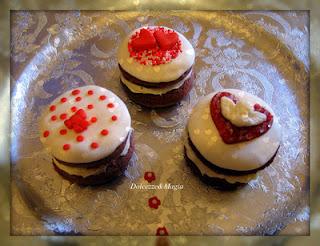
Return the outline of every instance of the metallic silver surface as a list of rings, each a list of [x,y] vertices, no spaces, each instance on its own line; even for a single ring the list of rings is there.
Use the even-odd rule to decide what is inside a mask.
[[[166,225],[170,235],[252,235],[275,234],[301,212],[300,220],[307,224],[309,219],[308,198],[308,159],[309,105],[308,12],[142,12],[72,12],[17,12],[13,14],[12,33],[12,102],[12,129],[11,156],[13,165],[12,202],[12,233],[25,234],[78,233],[92,235],[154,235],[158,226]],[[183,161],[182,136],[189,113],[198,98],[214,90],[229,87],[243,89],[261,97],[269,103],[279,117],[283,130],[283,143],[273,165],[258,173],[257,179],[244,188],[232,193],[220,192],[204,185],[190,171]],[[114,91],[127,103],[133,119],[133,126],[136,132],[136,158],[126,173],[126,177],[117,183],[96,188],[82,188],[65,181],[52,170],[49,155],[44,152],[38,137],[38,118],[41,110],[60,94],[68,89],[93,83],[106,87]],[[160,24],[172,27],[185,35],[196,49],[196,68],[197,76],[195,87],[190,94],[178,107],[157,111],[144,110],[127,99],[118,82],[119,73],[115,54],[117,45],[130,30],[145,24]],[[155,171],[158,183],[184,184],[184,190],[129,190],[131,183],[143,183],[143,173],[148,170]],[[43,222],[36,224],[23,212],[23,202],[32,207]],[[151,210],[147,205],[148,198],[156,194],[163,203],[158,210]],[[308,234],[308,227],[302,231],[287,234]]]

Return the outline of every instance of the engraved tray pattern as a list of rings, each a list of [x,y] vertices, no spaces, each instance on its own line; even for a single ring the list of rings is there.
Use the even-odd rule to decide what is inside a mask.
[[[275,234],[294,218],[302,208],[308,209],[309,183],[309,71],[308,42],[309,38],[308,19],[306,12],[267,12],[263,11],[251,12],[216,11],[211,12],[189,11],[150,12],[62,11],[19,11],[13,13],[11,31],[11,143],[12,185],[17,188],[12,189],[12,234],[52,234],[117,235],[154,235],[158,226],[165,226],[171,235],[250,235]],[[283,139],[280,150],[272,165],[259,172],[257,178],[241,189],[231,192],[221,192],[205,185],[187,167],[183,158],[183,142],[185,126],[191,109],[200,97],[222,88],[233,88],[242,89],[259,96],[272,106],[280,121],[283,131]],[[50,155],[44,151],[38,137],[38,120],[41,110],[59,95],[70,88],[96,83],[113,91],[127,104],[132,117],[135,134],[136,152],[125,176],[114,183],[98,187],[80,187],[61,178],[52,168]],[[133,29],[146,24],[153,25],[166,25],[182,33],[190,40],[196,51],[196,76],[195,85],[188,97],[175,107],[159,110],[146,110],[130,101],[120,86],[116,55],[117,47],[126,34]],[[143,177],[144,172],[152,170],[156,175],[155,185],[160,183],[183,184],[183,190],[130,190],[131,183],[146,183]],[[35,232],[19,209],[19,195],[39,216],[43,224],[43,230]],[[158,209],[149,208],[148,199],[155,195],[162,201]],[[303,220],[308,224],[308,213]]]

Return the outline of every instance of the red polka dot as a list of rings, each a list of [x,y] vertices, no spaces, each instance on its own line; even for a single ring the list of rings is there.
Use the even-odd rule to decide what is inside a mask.
[[[60,132],[61,135],[65,135],[67,132],[67,130],[65,129],[61,129]]]
[[[63,98],[62,97],[60,101],[62,102],[60,103],[63,103],[67,101],[67,98],[64,97]]]
[[[101,132],[101,135],[105,135],[104,136],[108,135],[109,131],[107,129],[103,129]]]
[[[50,106],[49,110],[50,108],[50,111],[55,111],[56,107],[55,105],[51,105],[53,106]]]
[[[97,120],[97,118],[95,117],[93,117],[89,120],[93,123],[95,123]]]
[[[51,120],[54,121],[58,118],[56,117],[58,116],[54,115],[52,117],[51,115]]]
[[[112,121],[116,121],[118,119],[116,115],[113,115],[111,118]]]
[[[106,98],[106,96],[104,95],[102,95],[98,98],[101,100],[105,100]]]
[[[84,138],[82,135],[78,135],[80,136],[77,136],[76,140],[78,141],[76,142],[81,142],[85,139]]]
[[[90,90],[86,93],[89,95],[93,95],[93,90]]]
[[[65,113],[64,113],[60,115],[60,119],[63,120],[67,118],[67,114]]]
[[[45,137],[45,138],[49,136],[50,132],[47,130],[43,132],[43,137]]]
[[[93,105],[92,104],[88,104],[90,105],[87,105],[88,110],[89,109],[93,109]]]
[[[72,112],[76,112],[77,111],[77,107],[73,106],[72,108],[71,106],[71,110]]]
[[[82,98],[79,96],[78,98],[77,96],[75,100],[78,102],[81,101]]]
[[[78,95],[80,92],[80,90],[78,89],[76,89],[72,91],[72,95]]]
[[[113,108],[114,106],[114,104],[112,103],[108,103],[107,106],[109,108]]]
[[[95,149],[99,147],[98,143],[94,142],[91,143],[91,148]]]
[[[70,148],[70,144],[64,144],[63,146],[63,150],[69,150]]]

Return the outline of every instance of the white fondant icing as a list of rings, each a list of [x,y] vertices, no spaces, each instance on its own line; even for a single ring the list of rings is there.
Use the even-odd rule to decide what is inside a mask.
[[[142,65],[137,61],[135,59],[131,58],[128,49],[128,42],[131,36],[140,29],[147,27],[142,27],[133,31],[124,39],[119,48],[118,53],[118,61],[122,68],[127,72],[138,79],[152,83],[165,82],[173,81],[177,79],[193,65],[195,58],[195,52],[192,46],[188,40],[181,34],[176,31],[182,44],[181,48],[182,52],[174,59],[173,59],[168,63],[155,66],[147,65]],[[151,28],[156,28],[153,26],[148,26]],[[170,29],[171,28],[163,27],[166,29]]]
[[[223,116],[230,121],[234,125],[241,127],[258,125],[266,120],[266,115],[257,111],[254,110],[254,105],[251,105],[245,101],[246,100],[242,98],[235,104],[232,99],[231,99],[227,97],[222,97],[221,100],[221,111]]]
[[[192,111],[188,124],[188,130],[189,136],[192,142],[202,155],[205,158],[210,162],[220,167],[233,170],[242,171],[256,169],[264,165],[268,161],[270,160],[275,153],[281,141],[281,130],[276,116],[270,107],[261,99],[248,93],[234,89],[226,89],[225,91],[229,92],[239,98],[242,98],[251,104],[257,103],[264,107],[272,114],[274,118],[272,126],[266,133],[261,136],[249,141],[233,144],[228,144],[224,143],[214,123],[210,114],[210,103],[213,96],[220,91],[208,95],[201,99]]]
[[[172,85],[161,88],[149,88],[135,84],[131,82],[126,79],[121,75],[121,81],[128,87],[131,92],[136,93],[146,94],[161,95],[173,90],[176,89],[180,88],[184,83],[186,80],[190,78],[192,71],[192,69],[185,78],[179,82]]]
[[[129,135],[128,133],[128,138],[127,138],[125,146],[121,154],[119,155],[121,156],[125,156],[127,154],[130,147],[130,140],[132,131],[130,129]]]
[[[53,160],[55,164],[58,168],[71,175],[74,175],[83,177],[87,177],[93,175],[97,175],[103,172],[105,172],[106,165],[101,165],[95,168],[85,168],[70,166],[65,165],[61,164],[55,159],[53,157]],[[120,156],[124,156],[127,154],[130,147],[130,139],[131,133],[130,131],[127,141],[126,139],[126,144],[124,149],[120,155]]]
[[[71,93],[73,90],[68,91],[57,98],[49,105],[55,105],[56,109],[52,112],[46,107],[40,122],[40,140],[52,155],[58,159],[66,162],[75,163],[81,163],[92,162],[106,157],[112,153],[122,142],[127,135],[131,128],[131,118],[126,106],[120,98],[110,91],[100,86],[89,86],[79,87],[80,93],[74,97]],[[74,130],[70,130],[64,125],[64,121],[58,117],[63,113],[67,113],[67,119],[74,114],[71,110],[72,106],[84,109],[87,115],[87,120],[90,121],[91,117],[96,117],[97,121],[89,126],[88,129],[80,133],[76,133]],[[84,141],[80,142],[75,141],[78,135],[84,136]],[[107,136],[104,136],[100,133],[102,129],[107,129],[109,132]],[[99,144],[98,148],[94,149],[90,146],[93,141]],[[43,132],[47,130],[51,133],[47,138],[43,137]],[[64,144],[70,144],[70,149],[66,151],[62,148]],[[61,129],[67,129],[67,134],[63,135],[59,134]],[[57,115],[57,120],[51,121],[51,115]],[[61,103],[60,99],[64,97],[68,98],[65,103]],[[103,94],[107,97],[104,101],[98,98]],[[113,115],[117,115],[117,120],[112,122],[111,118]],[[113,102],[114,108],[108,108],[107,104]],[[89,110],[87,107],[88,104],[92,104],[94,108]],[[93,95],[87,95],[88,90],[93,90]],[[79,96],[82,98],[81,101],[76,101],[75,98]]]
[[[256,178],[257,175],[254,173],[255,174],[241,175],[236,176],[234,175],[224,175],[216,172],[205,165],[196,155],[190,146],[188,142],[186,142],[185,145],[187,157],[197,166],[200,171],[202,175],[206,175],[209,177],[218,178],[223,179],[232,184],[237,183],[235,182],[243,183],[247,183],[251,180]]]

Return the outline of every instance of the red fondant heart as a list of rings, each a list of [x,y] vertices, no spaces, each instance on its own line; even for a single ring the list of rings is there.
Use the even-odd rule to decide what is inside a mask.
[[[230,121],[223,117],[221,110],[221,98],[225,96],[231,99],[237,104],[238,99],[232,94],[228,92],[219,92],[212,98],[210,106],[211,116],[214,123],[223,141],[227,144],[232,144],[251,140],[260,136],[267,132],[271,128],[273,121],[273,117],[271,113],[263,107],[258,104],[254,104],[254,110],[266,115],[266,120],[258,125],[245,127],[238,127],[232,124]]]
[[[155,38],[149,30],[145,29],[141,29],[138,37],[132,40],[131,44],[134,50],[137,51],[141,51],[149,49],[152,49],[157,47],[157,43]]]
[[[165,32],[165,31],[161,29],[154,31],[154,36],[159,46],[162,50],[168,50],[172,48],[179,40],[178,36],[176,32]]]
[[[89,125],[89,122],[86,120],[87,116],[84,110],[82,109],[80,109],[68,119],[64,121],[65,126],[69,129],[71,130],[72,129],[77,133],[84,132],[82,131],[86,130]]]

